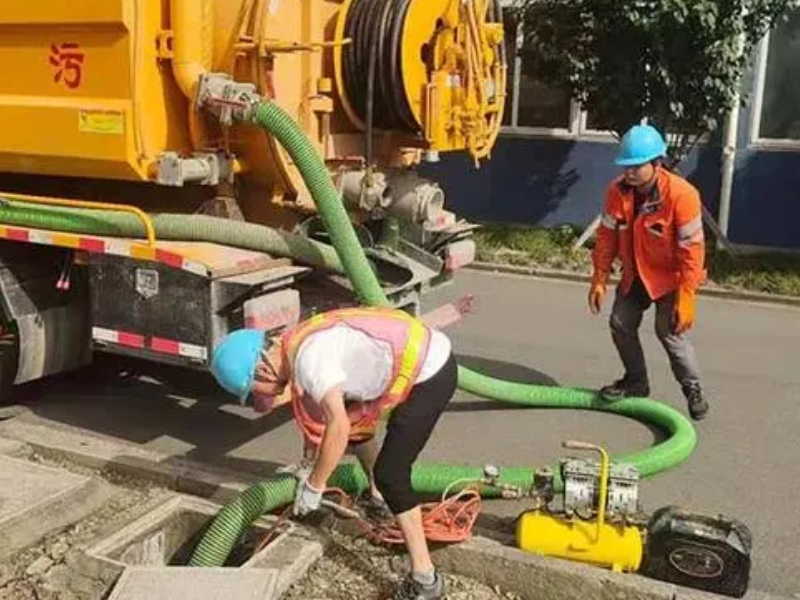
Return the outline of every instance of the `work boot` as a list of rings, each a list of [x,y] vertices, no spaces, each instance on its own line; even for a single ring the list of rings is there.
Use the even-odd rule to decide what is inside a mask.
[[[442,600],[445,596],[445,586],[443,577],[437,573],[434,585],[426,586],[416,581],[411,574],[407,575],[401,583],[391,600]]]
[[[688,385],[682,386],[683,393],[687,401],[688,409],[691,416],[696,422],[704,419],[709,409],[709,405],[703,396],[701,386],[698,384],[692,384]]]
[[[377,497],[368,490],[356,499],[356,505],[369,520],[376,522],[392,521],[394,516],[385,500]]]
[[[601,397],[608,402],[615,402],[630,397],[639,397],[644,398],[649,397],[650,392],[649,383],[646,381],[633,381],[626,376],[600,389],[600,393]]]

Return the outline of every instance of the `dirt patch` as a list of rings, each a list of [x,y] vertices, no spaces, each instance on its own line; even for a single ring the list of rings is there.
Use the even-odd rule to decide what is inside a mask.
[[[407,557],[399,550],[374,545],[362,538],[354,538],[335,531],[330,534],[333,540],[322,559],[313,567],[305,577],[290,588],[284,596],[283,600],[351,600],[355,598],[363,600],[383,600],[390,598],[398,582],[408,571]],[[465,577],[445,574],[448,600],[517,600],[519,596]]]

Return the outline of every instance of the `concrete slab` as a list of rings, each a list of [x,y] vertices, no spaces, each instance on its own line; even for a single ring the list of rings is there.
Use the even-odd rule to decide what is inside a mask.
[[[274,591],[279,572],[271,569],[248,569],[169,567],[133,567],[125,570],[108,600],[174,600],[178,598],[190,598],[194,600],[273,600],[278,598]]]
[[[101,480],[80,476],[43,466],[27,461],[0,455],[0,538],[3,542],[0,546],[0,560],[23,548],[33,544],[50,531],[70,525],[92,512],[108,499],[111,488]]]

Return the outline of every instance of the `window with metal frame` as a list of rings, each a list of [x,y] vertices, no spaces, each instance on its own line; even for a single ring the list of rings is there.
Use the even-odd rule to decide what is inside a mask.
[[[507,14],[505,25],[506,40],[509,64],[509,80],[508,97],[504,122],[504,133],[509,134],[538,135],[562,137],[570,137],[577,133],[579,115],[567,92],[549,86],[538,79],[523,59],[518,53],[523,39],[522,26]]]
[[[502,131],[503,135],[567,138],[583,137],[597,141],[615,141],[613,134],[603,128],[600,124],[593,122],[587,111],[582,110],[579,104],[570,98],[568,91],[551,86],[541,81],[518,53],[523,40],[522,26],[507,13],[504,26],[505,30],[509,72],[506,106]]]
[[[800,149],[800,59],[800,9],[789,13],[788,19],[770,32],[760,44],[756,61],[754,79],[755,89],[751,128],[751,143],[758,146],[778,149],[783,148],[794,150]]]

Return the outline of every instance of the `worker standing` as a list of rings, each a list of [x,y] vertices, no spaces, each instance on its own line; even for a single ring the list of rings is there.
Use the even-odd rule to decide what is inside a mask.
[[[432,563],[424,531],[419,501],[411,486],[411,466],[428,440],[438,420],[453,395],[457,384],[457,367],[448,337],[402,311],[380,308],[352,308],[321,313],[278,336],[268,337],[263,330],[244,329],[231,333],[215,350],[211,370],[221,386],[244,402],[251,402],[262,411],[276,405],[275,398],[289,391],[296,422],[303,434],[306,450],[312,449],[313,466],[300,477],[294,504],[294,514],[299,517],[319,509],[326,484],[349,446],[353,447],[370,479],[370,494],[375,504],[385,501],[403,533],[410,557],[411,572],[399,585],[394,600],[436,600],[444,597],[444,582]],[[379,451],[374,436],[382,414],[392,409],[387,425],[387,433]]]
[[[624,174],[611,183],[606,194],[604,210],[593,255],[594,270],[588,299],[591,312],[596,315],[600,312],[612,266],[616,258],[622,262],[622,278],[617,290],[610,320],[612,337],[625,369],[623,378],[601,389],[601,394],[608,402],[630,397],[647,397],[650,392],[646,363],[638,332],[644,313],[653,303],[656,307],[655,327],[657,336],[668,354],[673,374],[681,386],[692,418],[698,421],[706,416],[709,406],[703,395],[697,358],[687,334],[695,322],[695,293],[705,278],[705,252],[701,201],[698,191],[687,181],[662,166],[667,149],[663,136],[653,126],[636,125],[623,136],[616,164],[624,168]]]

